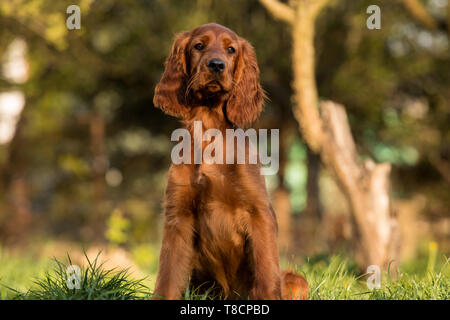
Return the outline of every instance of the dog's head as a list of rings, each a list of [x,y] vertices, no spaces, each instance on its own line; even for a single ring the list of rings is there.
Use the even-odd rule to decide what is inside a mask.
[[[227,28],[217,24],[207,24],[177,35],[173,44],[171,52],[165,63],[165,70],[160,81],[155,89],[154,104],[168,114],[173,116],[186,118],[194,107],[199,106],[215,107],[226,104],[226,117],[238,127],[244,127],[254,121],[260,115],[264,98],[264,94],[259,81],[259,71],[255,53],[253,47],[245,40]]]

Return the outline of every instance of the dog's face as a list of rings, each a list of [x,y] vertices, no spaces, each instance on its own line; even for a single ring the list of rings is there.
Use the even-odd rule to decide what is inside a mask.
[[[187,56],[186,54],[190,77],[188,87],[200,100],[207,99],[212,96],[226,96],[232,89],[236,63],[241,49],[239,45],[239,39],[235,33],[224,27],[217,25],[206,25],[193,30],[187,48]]]
[[[166,61],[164,74],[155,89],[154,104],[168,114],[179,117],[188,118],[191,110],[197,106],[205,106],[214,107],[226,104],[226,113],[228,120],[239,127],[243,127],[254,121],[261,112],[264,98],[264,93],[259,82],[259,71],[253,47],[245,40],[227,28],[217,24],[206,24],[189,31],[181,33],[176,37],[170,54]]]

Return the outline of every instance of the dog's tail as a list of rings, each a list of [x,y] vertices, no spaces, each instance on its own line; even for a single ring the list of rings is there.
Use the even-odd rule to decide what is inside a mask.
[[[309,289],[308,284],[305,278],[301,275],[296,273],[291,270],[284,270],[281,275],[282,293],[282,300],[307,300],[308,298]]]

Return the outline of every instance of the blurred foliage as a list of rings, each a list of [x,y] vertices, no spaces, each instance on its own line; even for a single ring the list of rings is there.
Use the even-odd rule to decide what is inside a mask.
[[[158,240],[162,197],[172,144],[169,139],[171,131],[179,126],[178,120],[164,115],[152,105],[153,89],[163,72],[163,62],[169,52],[174,34],[211,21],[228,26],[253,44],[257,53],[263,85],[270,97],[259,125],[271,128],[297,128],[291,110],[291,40],[287,26],[274,20],[256,0],[122,0],[70,0],[15,0],[0,2],[0,58],[5,57],[13,40],[22,39],[26,42],[29,77],[25,83],[17,83],[1,75],[0,93],[19,88],[27,99],[12,141],[0,145],[0,226],[9,221],[14,212],[7,206],[15,177],[24,176],[30,213],[36,224],[33,231],[87,241],[105,235],[113,243],[141,243]],[[318,89],[321,97],[343,103],[347,108],[352,130],[361,153],[393,164],[393,195],[402,198],[421,192],[429,199],[425,214],[448,217],[450,205],[448,173],[450,166],[449,112],[450,108],[450,66],[448,37],[443,30],[428,31],[412,20],[398,1],[344,0],[333,2],[318,19],[316,40]],[[306,206],[306,150],[296,130],[291,130],[287,147],[288,160],[284,182],[291,192],[291,201],[295,212],[301,212]],[[369,30],[365,27],[366,9],[369,4],[378,4],[382,11],[382,30]],[[68,31],[65,25],[66,9],[71,3],[81,6],[81,30]],[[437,1],[424,1],[435,16],[445,17],[446,8]],[[143,261],[153,261],[153,257],[137,250]],[[100,231],[94,222],[100,220]]]
[[[0,247],[0,299],[7,299],[8,293],[11,294],[5,286],[14,286],[14,289],[21,291],[26,291],[33,279],[44,276],[46,270],[51,267],[51,261],[48,259],[41,259],[33,254],[22,255],[12,254],[5,249]]]
[[[294,212],[299,212],[305,209],[306,205],[306,198],[307,194],[306,185],[307,170],[306,161],[306,146],[297,138],[292,144],[289,151],[288,158],[288,162],[286,170],[286,180],[285,182],[291,192],[291,205]]]
[[[148,244],[141,244],[132,248],[132,252],[131,252],[133,259],[137,266],[144,270],[148,270],[150,272],[154,274],[157,272],[158,256],[159,250],[157,250],[153,247]]]
[[[127,242],[128,238],[128,231],[130,227],[130,221],[124,217],[122,213],[119,209],[115,209],[112,213],[107,222],[106,238],[113,244],[119,245]]]

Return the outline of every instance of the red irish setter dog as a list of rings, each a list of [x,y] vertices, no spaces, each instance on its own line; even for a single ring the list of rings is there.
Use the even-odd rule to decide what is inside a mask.
[[[280,272],[277,244],[277,224],[275,215],[271,206],[259,164],[195,164],[193,160],[190,164],[172,164],[169,170],[164,202],[165,218],[163,237],[155,294],[166,299],[180,299],[187,285],[198,290],[213,288],[225,298],[278,299],[307,298],[308,286],[304,278],[290,271]],[[203,130],[214,128],[224,133],[226,129],[245,128],[257,119],[262,109],[264,94],[259,81],[259,71],[254,50],[248,42],[227,28],[217,24],[206,24],[176,36],[171,52],[165,63],[165,70],[155,90],[154,105],[170,115],[181,118],[193,137],[193,121],[202,121]],[[209,143],[201,142],[203,150]]]

